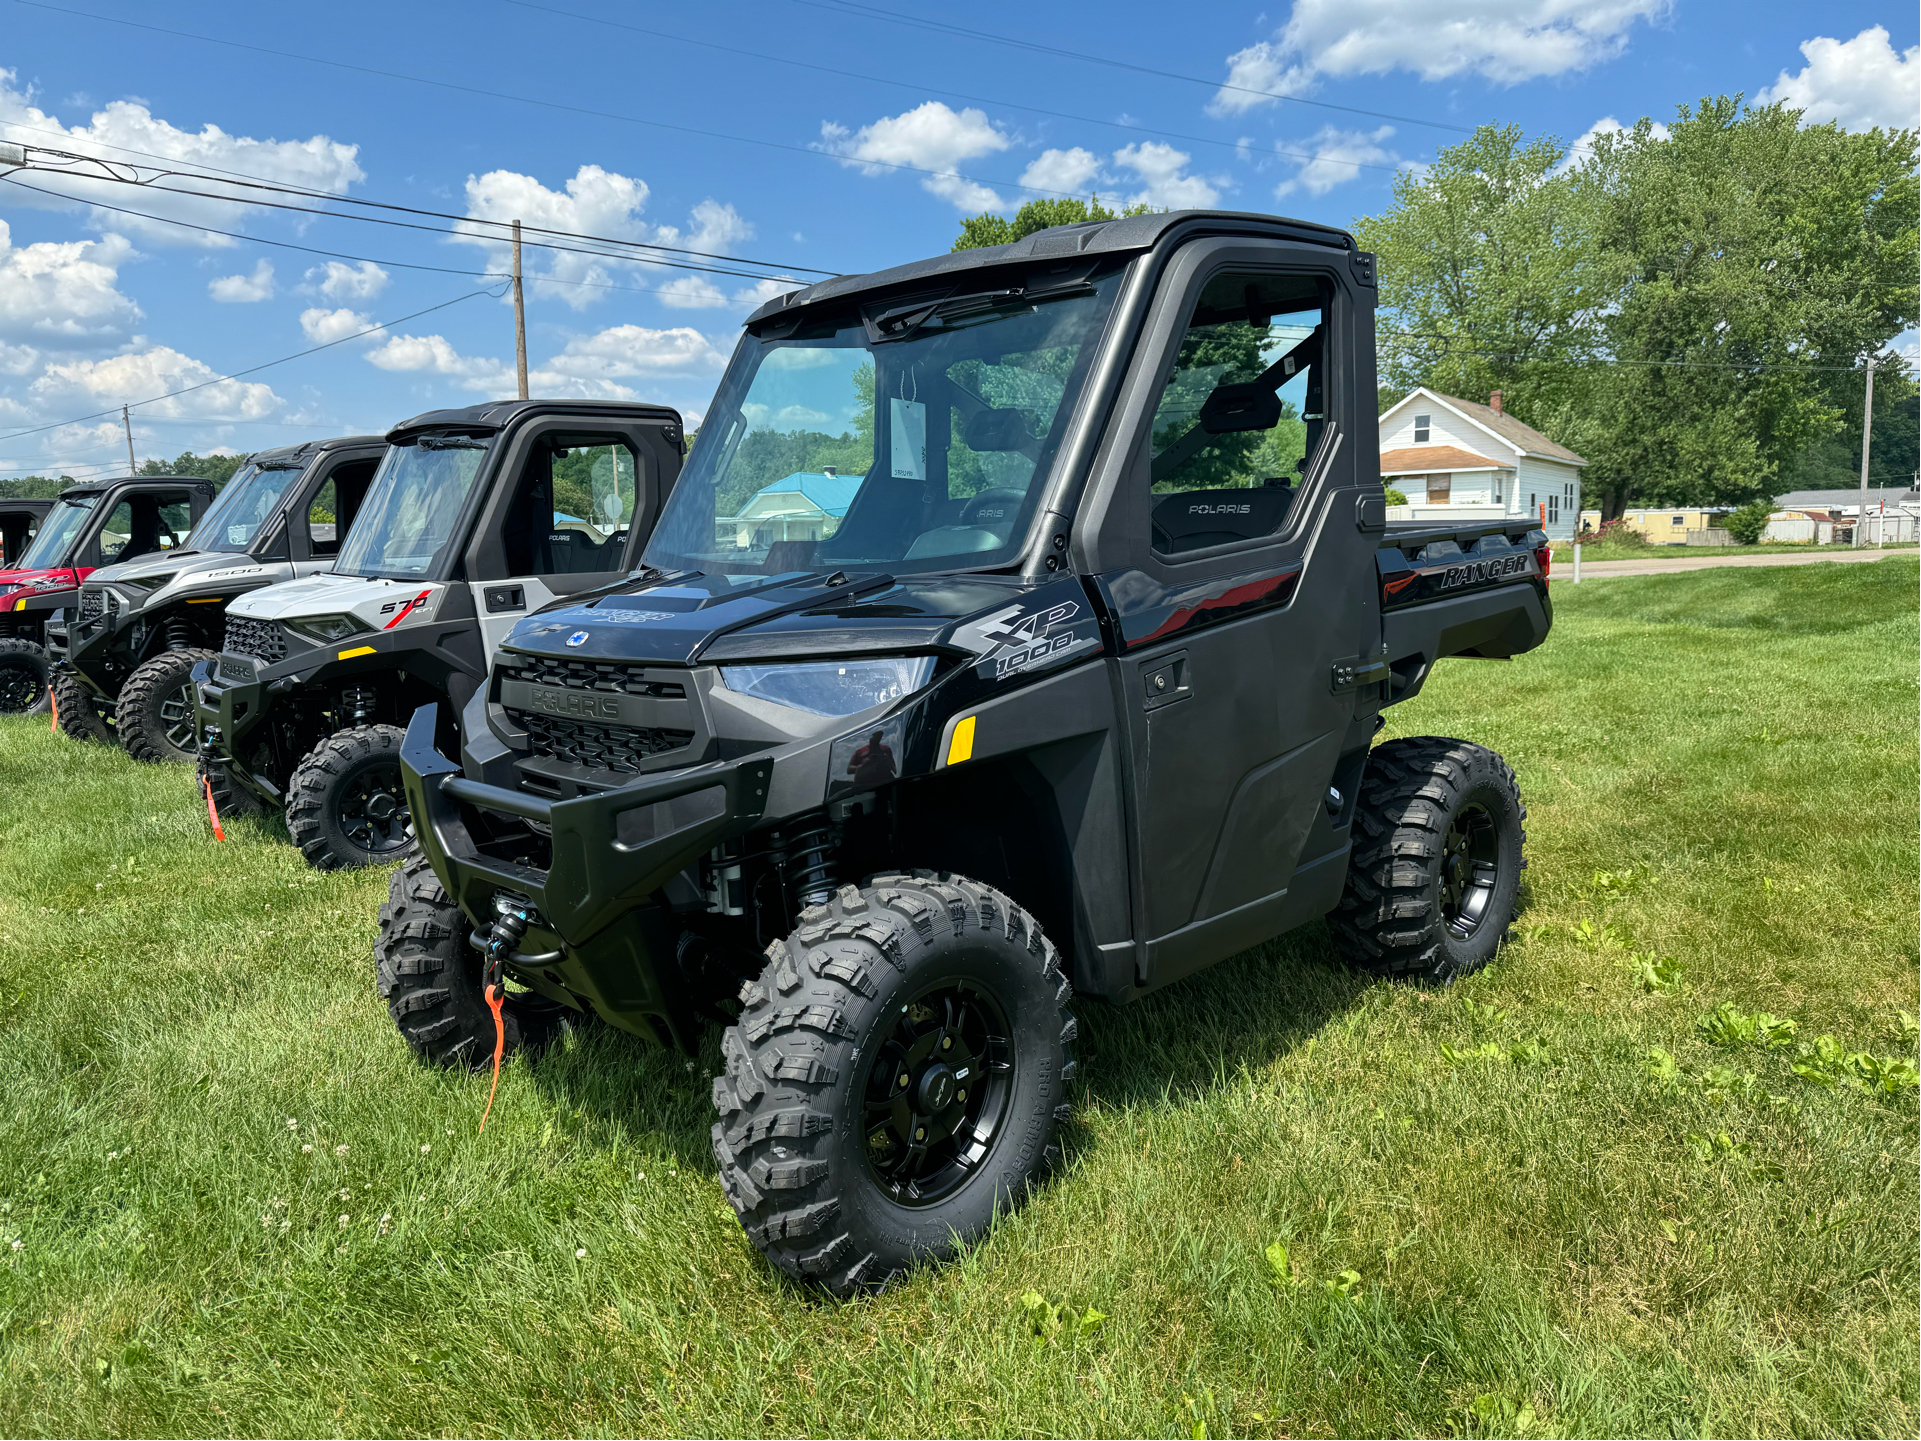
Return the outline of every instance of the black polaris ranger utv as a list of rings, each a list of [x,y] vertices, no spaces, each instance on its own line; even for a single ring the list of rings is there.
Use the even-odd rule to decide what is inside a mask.
[[[558,597],[606,586],[628,575],[681,466],[682,432],[677,411],[626,402],[508,401],[420,415],[388,433],[384,458],[331,570],[250,593],[228,606],[223,652],[194,668],[202,737],[201,777],[219,814],[283,806],[289,834],[311,864],[326,869],[394,860],[414,845],[398,771],[399,726],[424,702],[447,701],[441,742],[456,746],[459,709],[483,680],[494,648],[515,620]]]
[[[257,452],[230,478],[188,538],[186,546],[109,566],[86,577],[75,609],[46,628],[61,729],[78,740],[117,740],[136,759],[192,762],[198,753],[192,669],[217,653],[223,636],[226,607],[236,596],[331,566],[386,445],[379,436],[353,436]]]
[[[214,487],[207,481],[188,478],[124,478],[70,486],[43,512],[32,540],[13,560],[10,539],[8,569],[0,571],[0,713],[38,708],[48,694],[51,666],[46,647],[49,623],[74,604],[82,581],[96,568],[133,558],[179,548],[213,497]]]
[[[1295,926],[1328,916],[1343,955],[1380,974],[1450,979],[1486,962],[1510,925],[1522,863],[1522,800],[1501,757],[1466,740],[1403,738],[1369,751],[1384,706],[1414,695],[1443,656],[1507,657],[1540,644],[1550,625],[1544,536],[1526,519],[1388,532],[1377,459],[1373,260],[1340,231],[1270,217],[1188,212],[1077,226],[799,291],[754,313],[637,578],[588,602],[527,617],[508,634],[469,710],[460,765],[435,752],[445,721],[423,709],[409,725],[401,765],[424,855],[396,873],[378,941],[378,983],[404,1036],[426,1057],[471,1064],[493,1053],[490,987],[502,983],[508,1044],[535,1043],[571,1012],[688,1049],[729,989],[739,1006],[722,1039],[713,1142],[724,1189],[753,1242],[781,1269],[844,1294],[975,1236],[1049,1167],[1075,1072],[1070,991],[1125,1002]]]

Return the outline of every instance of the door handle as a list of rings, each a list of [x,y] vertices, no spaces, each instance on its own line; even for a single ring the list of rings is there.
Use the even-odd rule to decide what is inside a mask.
[[[523,610],[525,606],[524,588],[517,585],[512,586],[492,586],[486,588],[484,594],[486,608],[489,614]]]
[[[1143,663],[1141,670],[1143,693],[1143,710],[1152,711],[1191,695],[1188,674],[1187,657],[1184,651]]]

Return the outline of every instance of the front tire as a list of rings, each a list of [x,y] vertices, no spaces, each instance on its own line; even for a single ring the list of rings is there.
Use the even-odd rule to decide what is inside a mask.
[[[123,684],[115,712],[115,730],[124,749],[137,761],[190,763],[198,753],[198,733],[193,668],[202,661],[216,658],[216,651],[190,648],[163,652],[138,666]]]
[[[1407,737],[1385,742],[1369,755],[1354,822],[1354,849],[1341,902],[1330,919],[1340,951],[1350,964],[1381,976],[1447,983],[1480,969],[1495,955],[1513,919],[1523,869],[1526,813],[1512,770],[1496,752],[1464,741],[1439,737]]]
[[[840,1296],[878,1286],[922,1260],[946,1258],[987,1230],[997,1213],[1019,1204],[1058,1159],[1057,1130],[1067,1116],[1076,1029],[1057,952],[1030,915],[1000,892],[957,876],[879,876],[863,887],[844,886],[827,905],[809,908],[788,940],[773,943],[761,978],[742,987],[742,1019],[722,1035],[725,1071],[713,1084],[720,1119],[711,1131],[723,1189],[753,1244],[786,1274]]]
[[[393,874],[388,902],[381,908],[375,951],[378,990],[402,1036],[420,1059],[443,1066],[479,1069],[490,1064],[495,1042],[493,1019],[483,991],[482,954],[467,943],[470,924],[446,892],[425,858],[417,855]],[[566,1026],[566,1007],[531,992],[508,991],[502,1007],[505,1054],[542,1049]]]
[[[29,714],[41,709],[49,693],[50,661],[45,649],[33,641],[17,637],[0,638],[0,714]]]
[[[50,693],[58,726],[62,733],[77,741],[112,745],[116,737],[103,712],[106,708],[69,669],[59,668],[53,672],[50,683]]]
[[[391,725],[367,725],[341,731],[322,740],[297,767],[288,783],[285,815],[289,836],[313,867],[329,870],[388,863],[418,854],[401,780],[399,754],[404,732]]]

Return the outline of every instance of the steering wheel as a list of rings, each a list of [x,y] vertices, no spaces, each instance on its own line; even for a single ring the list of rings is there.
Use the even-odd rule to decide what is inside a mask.
[[[1025,500],[1025,492],[1011,489],[989,489],[977,493],[966,501],[958,517],[958,524],[965,526],[991,527],[1013,521]]]

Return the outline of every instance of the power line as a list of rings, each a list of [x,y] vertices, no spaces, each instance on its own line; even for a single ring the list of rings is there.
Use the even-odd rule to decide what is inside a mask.
[[[1309,163],[1321,158],[1318,154],[1286,150],[1277,147],[1199,136],[1044,108],[1021,102],[987,97],[843,69],[709,41],[534,3],[530,0],[502,0],[519,7],[652,37],[814,72],[898,88],[920,94],[942,95],[970,103],[1020,110],[1047,117],[1109,127],[1132,133],[1224,148],[1238,152],[1248,150]],[[1341,161],[1362,168],[1396,173],[1400,167],[1354,161]]]
[[[181,171],[160,167],[140,167],[129,164],[128,169],[156,169],[157,177],[169,174],[221,183],[217,177],[228,177],[235,181],[254,181],[258,187],[330,202],[376,208],[451,220],[464,224],[508,227],[512,222],[428,210],[326,191],[312,187],[292,186],[266,177],[196,161],[197,171]],[[532,226],[523,223],[523,229],[532,232],[637,248],[759,266],[778,271],[790,270],[836,278],[840,273],[835,271],[729,256],[614,237],[604,237],[556,228]],[[103,141],[91,136],[80,142],[65,130],[29,126],[17,121],[0,121],[4,125],[29,133],[57,136],[69,143],[85,143],[104,149],[166,162],[171,166],[178,158]],[[103,165],[120,163],[105,157],[73,152],[75,157]],[[84,176],[91,180],[115,179],[128,183],[122,176]],[[220,197],[244,204],[254,203],[235,196]],[[77,199],[75,203],[97,203]],[[65,154],[47,148],[51,154]]]
[[[450,91],[705,138],[722,140],[845,163],[851,159],[832,151],[645,118],[433,78],[396,72],[154,25],[120,17],[107,16],[46,4],[41,0],[14,0],[14,3],[72,17],[97,21],[361,74],[413,83]],[[1078,193],[1048,189],[1006,180],[996,180],[902,162],[861,159],[859,165],[1000,186],[1035,194],[1078,199]]]
[[[493,292],[476,290],[469,293],[393,320],[377,323],[365,329],[298,352],[144,400],[129,403],[132,408],[156,403],[241,378],[387,329]],[[13,431],[0,436],[0,442],[80,423],[111,414],[123,407],[115,406],[105,410],[45,425]]]
[[[248,244],[263,245],[325,257],[399,269],[474,278],[495,282],[511,278],[504,272],[474,271],[357,255],[224,230],[204,224],[62,194],[16,180],[9,174],[0,176],[0,181],[53,198],[142,219],[233,239]],[[671,293],[671,287],[649,287],[539,276],[536,283],[653,294]],[[787,277],[769,276],[750,276],[740,272],[716,272],[763,280],[779,280]],[[229,200],[237,204],[257,203],[210,194],[206,198]],[[350,215],[337,218],[366,219]],[[177,189],[169,193],[187,194]]]
[[[180,178],[210,180],[214,183],[231,183],[182,171],[163,172],[152,180],[131,179],[113,174],[82,174],[71,169],[30,161],[18,167],[35,173],[57,175],[92,183],[111,183],[128,185],[155,193],[174,194],[329,218],[338,218],[466,239],[487,240],[492,237],[472,235],[461,231],[374,216],[353,214],[158,184],[158,180],[170,175]],[[763,272],[721,268],[653,257],[643,257],[551,242],[529,241],[529,245],[549,250],[757,280],[775,278]],[[264,183],[251,187],[313,198],[311,191]],[[74,157],[98,164],[115,163],[84,156]],[[447,215],[446,219],[473,224],[463,217]],[[95,203],[75,197],[62,197],[84,204]],[[415,212],[434,216],[438,212]]]

